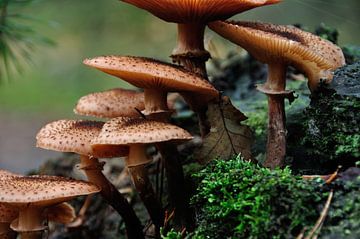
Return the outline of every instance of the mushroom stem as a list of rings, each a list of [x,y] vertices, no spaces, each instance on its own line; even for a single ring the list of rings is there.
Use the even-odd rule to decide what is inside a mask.
[[[19,211],[18,228],[21,231],[31,231],[45,228],[43,224],[43,210],[40,208],[32,207],[28,207]]]
[[[162,156],[166,172],[169,194],[169,198],[170,208],[175,209],[175,213],[174,217],[175,225],[179,227],[178,229],[187,228],[192,228],[194,223],[192,219],[191,211],[188,206],[189,200],[189,196],[186,189],[183,169],[177,148],[173,143],[160,143],[155,146],[159,149]]]
[[[268,129],[267,146],[266,159],[263,165],[270,168],[281,167],[285,164],[284,163],[286,152],[286,129],[285,124],[286,120],[285,111],[284,100],[285,96],[281,94],[268,94]],[[268,77],[267,81],[265,85],[269,90],[276,92],[284,92],[286,85],[286,66],[280,63],[278,64],[268,64]]]
[[[146,147],[143,145],[136,144],[138,145],[130,145],[129,155],[127,160],[128,168],[132,178],[132,180],[138,192],[140,197],[144,204],[149,214],[152,221],[155,225],[158,232],[162,225],[164,217],[162,208],[159,202],[156,197],[145,166],[149,161],[146,155]],[[139,162],[143,162],[142,164]]]
[[[163,111],[168,111],[167,98],[167,93],[168,92],[157,89],[144,89],[145,105],[145,111],[149,113]]]
[[[89,181],[102,188],[100,193],[103,197],[122,217],[126,226],[127,234],[128,238],[131,239],[144,238],[142,231],[142,226],[140,221],[136,215],[133,209],[126,199],[117,189],[105,176],[102,172],[102,168],[99,163],[98,159],[83,155],[80,156],[81,162],[81,166],[87,176]]]
[[[199,74],[205,78],[207,78],[205,63],[210,57],[210,54],[205,50],[204,45],[204,34],[206,25],[201,23],[193,23],[189,24],[178,24],[178,43],[171,56],[174,62],[180,63],[182,65],[187,69],[192,72]]]

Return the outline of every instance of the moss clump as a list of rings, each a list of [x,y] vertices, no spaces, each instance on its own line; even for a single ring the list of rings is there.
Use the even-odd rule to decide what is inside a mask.
[[[313,208],[322,198],[323,194],[316,189],[319,184],[315,181],[305,181],[298,177],[292,175],[291,171],[287,168],[283,170],[277,169],[273,171],[245,161],[238,157],[228,161],[216,160],[195,176],[201,180],[198,186],[197,193],[192,199],[192,205],[196,208],[198,226],[192,238],[202,239],[207,238],[217,239],[224,238],[294,238],[306,226],[313,224],[319,213]]]
[[[327,162],[332,161],[336,164],[352,164],[359,159],[360,155],[360,66],[360,62],[347,66],[338,70],[331,85],[322,87],[317,95],[312,98],[311,106],[306,109],[305,113],[306,119],[304,123],[304,129],[305,135],[301,143],[307,150],[307,153],[313,160]]]

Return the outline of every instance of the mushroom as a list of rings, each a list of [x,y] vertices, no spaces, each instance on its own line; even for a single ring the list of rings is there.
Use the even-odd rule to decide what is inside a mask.
[[[94,93],[81,97],[76,106],[74,110],[75,113],[80,115],[91,116],[106,118],[113,118],[123,116],[131,117],[135,117],[139,116],[138,110],[145,110],[144,99],[144,93],[131,90],[119,89],[118,88],[100,92]]]
[[[121,215],[124,220],[129,238],[143,238],[142,227],[140,222],[133,209],[128,202],[115,187],[105,176],[102,172],[103,166],[97,158],[102,158],[120,156],[128,153],[127,149],[118,148],[116,151],[105,151],[94,153],[91,147],[91,140],[98,136],[104,124],[103,122],[93,121],[60,120],[48,124],[41,129],[37,135],[37,147],[52,150],[64,152],[71,152],[79,154],[81,162],[80,167],[84,171],[87,176],[88,180],[101,188],[101,194],[108,203]]]
[[[0,192],[1,190],[0,202],[19,211],[19,215],[18,220],[14,220],[11,224],[11,228],[21,234],[22,238],[41,238],[42,233],[46,228],[43,224],[44,219],[43,213],[46,208],[71,200],[75,197],[99,192],[100,188],[92,184],[81,181],[54,176],[26,176],[22,177],[10,177],[0,181]]]
[[[268,130],[267,153],[264,165],[271,168],[284,165],[284,161],[286,153],[286,137],[285,118],[284,99],[288,98],[291,103],[294,99],[293,92],[286,89],[286,69],[288,65],[292,65],[303,72],[307,75],[309,88],[313,93],[322,80],[328,82],[332,79],[334,70],[345,64],[343,53],[339,47],[328,41],[312,34],[291,26],[282,26],[266,23],[252,22],[218,21],[209,24],[210,28],[222,36],[239,45],[245,49],[257,59],[262,62],[268,64],[268,79],[264,85],[260,85],[256,88],[268,95],[268,115],[269,119],[268,126]]]
[[[108,121],[103,127],[101,132],[97,138],[93,140],[92,149],[93,147],[94,152],[113,151],[118,148],[127,147],[129,148],[129,152],[126,163],[132,177],[133,182],[140,196],[146,207],[155,226],[159,229],[163,222],[163,215],[161,207],[155,195],[148,176],[146,165],[152,161],[147,158],[146,151],[146,146],[149,144],[172,141],[183,141],[192,139],[192,136],[186,131],[176,126],[167,123],[142,119],[143,118],[137,118],[119,117]]]
[[[199,103],[203,105],[214,99],[217,99],[219,93],[211,84],[202,78],[175,65],[170,64],[158,61],[153,59],[140,57],[122,56],[103,56],[84,60],[84,64],[93,67],[111,75],[118,77],[137,87],[144,89],[145,99],[145,107],[144,114],[152,118],[159,120],[166,120],[172,112],[169,110],[167,102],[167,93],[173,91],[181,93],[188,92],[188,94],[196,95]]]
[[[173,61],[181,63],[183,65],[189,70],[195,73],[201,74],[203,77],[207,77],[205,66],[205,62],[210,58],[210,54],[204,49],[204,33],[207,22],[226,19],[236,14],[258,7],[266,5],[278,3],[281,0],[194,0],[190,1],[180,0],[122,0],[122,1],[146,10],[158,17],[168,22],[178,23],[178,42],[172,54]]]

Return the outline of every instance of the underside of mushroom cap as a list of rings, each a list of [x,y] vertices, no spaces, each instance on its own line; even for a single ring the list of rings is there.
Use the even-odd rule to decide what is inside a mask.
[[[148,11],[154,15],[168,22],[183,23],[201,22],[206,23],[210,21],[226,19],[234,15],[258,7],[277,3],[281,0],[146,0],[148,1],[140,0],[121,0],[124,2],[131,4]]]
[[[37,141],[37,147],[52,150],[63,152],[73,152],[81,155],[98,157],[101,158],[111,157],[125,155],[127,154],[127,148],[120,148],[113,149],[117,151],[110,151],[94,153],[91,147],[91,141],[98,136],[105,122],[94,121],[72,120],[60,120],[48,124],[42,128],[39,132],[36,137]]]
[[[345,64],[345,59],[341,49],[333,43],[310,33],[302,30],[293,26],[284,26],[266,23],[254,22],[216,21],[209,24],[210,28],[222,36],[247,50],[256,58],[264,63],[281,62],[294,66],[305,73],[308,77],[311,90],[315,89],[319,83],[320,79],[331,80],[333,71],[341,66]]]
[[[74,197],[96,193],[100,191],[100,188],[88,182],[55,176],[28,176],[24,177],[15,177],[10,179],[0,180],[0,189],[1,193],[0,198],[0,203],[5,203],[20,208],[32,206],[37,207],[46,207],[64,202],[73,199]]]
[[[187,131],[177,126],[166,123],[148,120],[140,118],[119,117],[111,120],[106,123],[98,137],[93,141],[93,147],[94,151],[96,151],[103,147],[105,147],[108,145],[121,145],[144,144],[155,143],[169,141],[184,141],[189,140],[193,138]]]
[[[104,72],[122,79],[137,87],[145,89],[156,89],[168,92],[178,92],[187,91],[201,94],[207,97],[209,100],[217,97],[219,93],[210,83],[198,75],[185,70],[182,67],[148,58],[127,56],[103,56],[84,60],[84,64],[98,69]]]
[[[78,102],[74,110],[75,114],[90,116],[106,118],[112,118],[124,116],[129,117],[134,117],[139,116],[137,109],[141,111],[145,109],[144,100],[144,93],[131,90],[127,90],[118,88],[101,92],[93,93],[82,97]]]

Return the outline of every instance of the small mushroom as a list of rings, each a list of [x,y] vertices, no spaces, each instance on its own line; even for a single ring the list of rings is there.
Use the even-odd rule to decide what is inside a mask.
[[[322,80],[329,82],[333,76],[333,71],[346,63],[341,49],[337,46],[330,42],[312,34],[291,26],[282,26],[266,23],[252,22],[218,21],[209,24],[210,28],[222,36],[239,45],[245,49],[257,59],[262,62],[268,64],[268,79],[264,85],[259,85],[257,89],[268,95],[268,104],[269,112],[267,152],[266,159],[264,165],[271,168],[284,165],[284,161],[286,152],[286,137],[285,118],[284,99],[288,98],[290,102],[294,100],[293,92],[286,89],[286,69],[288,65],[292,65],[307,75],[309,88],[313,93]]]
[[[163,222],[163,213],[160,205],[155,195],[148,176],[146,165],[151,162],[146,155],[146,145],[162,142],[177,141],[184,141],[192,139],[192,136],[186,131],[176,126],[167,123],[147,120],[140,118],[119,117],[111,120],[106,123],[98,137],[93,140],[93,148],[94,152],[112,151],[119,147],[129,147],[129,154],[126,160],[126,163],[132,177],[134,184],[140,195],[140,196],[146,207],[154,224],[159,228]]]
[[[210,54],[204,49],[204,33],[207,22],[226,19],[234,15],[254,8],[277,3],[281,1],[279,0],[199,0],[186,1],[184,0],[123,0],[121,1],[131,4],[148,11],[160,18],[168,22],[178,23],[178,42],[172,54],[173,61],[181,63],[183,65],[189,70],[195,73],[201,74],[203,77],[207,77],[205,66],[205,62],[210,58]]]
[[[4,203],[8,206],[15,209],[19,212],[18,220],[14,220],[11,224],[11,228],[21,234],[22,238],[41,238],[42,233],[46,228],[43,223],[44,219],[44,210],[49,207],[71,200],[75,197],[99,192],[100,188],[92,184],[81,181],[55,176],[25,176],[23,177],[10,177],[0,181],[0,188],[1,194],[0,199],[0,203]]]
[[[144,93],[131,90],[119,89],[118,88],[100,92],[94,93],[81,97],[76,106],[74,110],[75,113],[81,115],[98,117],[107,118],[112,118],[124,116],[131,117],[139,117],[137,110],[141,110],[141,111],[145,109],[144,100]]]
[[[125,198],[105,176],[102,172],[103,164],[101,164],[97,158],[103,158],[127,155],[129,150],[126,148],[116,148],[115,151],[98,151],[96,154],[91,147],[91,141],[98,136],[104,124],[103,122],[93,121],[60,120],[48,124],[42,128],[36,136],[37,142],[37,147],[52,150],[64,152],[71,152],[79,154],[81,162],[80,168],[84,170],[88,178],[88,180],[101,188],[101,194],[108,203],[121,215],[124,220],[129,238],[143,238],[142,231],[142,227],[140,222],[134,211]]]
[[[145,99],[145,109],[144,114],[156,119],[167,119],[172,112],[168,109],[167,96],[167,92],[188,92],[197,95],[197,100],[203,104],[205,104],[213,99],[217,99],[219,93],[211,84],[202,78],[175,65],[170,64],[158,61],[153,59],[140,57],[122,56],[103,56],[84,60],[84,64],[93,67],[111,75],[118,77],[137,87],[144,89]],[[160,117],[155,116],[160,115]]]

